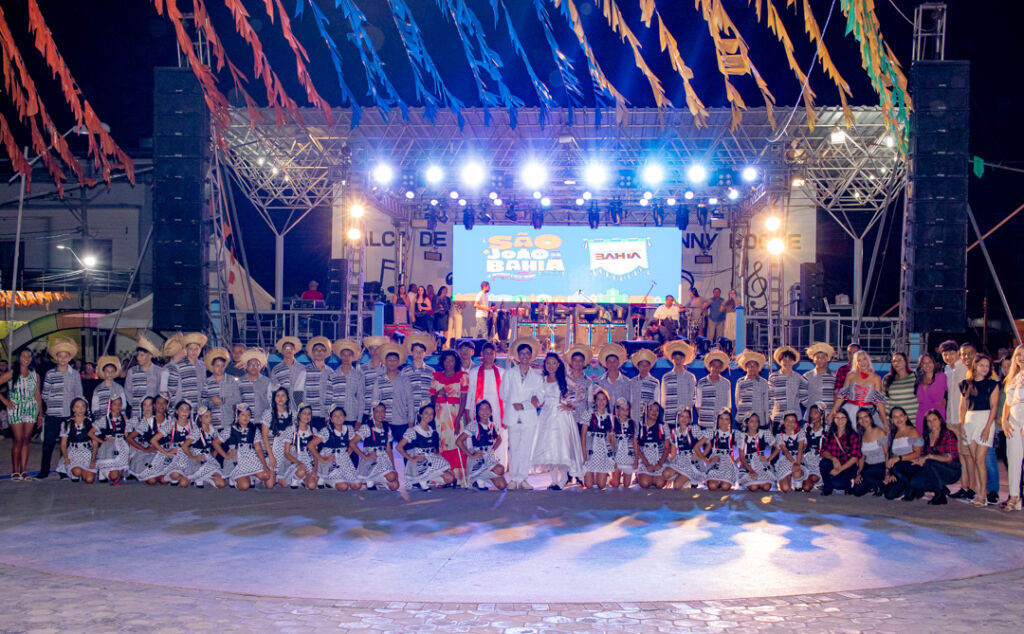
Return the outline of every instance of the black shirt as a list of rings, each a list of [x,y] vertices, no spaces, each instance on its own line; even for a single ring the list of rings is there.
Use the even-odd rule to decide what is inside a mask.
[[[969,396],[968,393],[972,381],[966,380],[961,381],[960,386],[961,393],[967,400],[967,411],[986,411],[991,409],[990,400],[992,393],[999,388],[999,382],[991,378],[987,378],[980,381],[973,381],[977,393]]]

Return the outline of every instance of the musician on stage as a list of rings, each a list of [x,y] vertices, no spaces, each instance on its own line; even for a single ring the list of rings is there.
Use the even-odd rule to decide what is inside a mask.
[[[673,340],[677,337],[680,318],[680,306],[676,303],[673,295],[667,295],[665,301],[665,303],[657,308],[654,313],[653,318],[657,327],[657,337],[663,343]]]

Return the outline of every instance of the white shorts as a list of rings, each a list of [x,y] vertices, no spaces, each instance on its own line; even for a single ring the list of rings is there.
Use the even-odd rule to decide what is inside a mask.
[[[992,446],[996,424],[994,420],[986,437],[982,439],[982,434],[990,414],[990,410],[983,410],[981,411],[967,411],[963,431],[964,442],[969,444],[972,443],[990,447]]]

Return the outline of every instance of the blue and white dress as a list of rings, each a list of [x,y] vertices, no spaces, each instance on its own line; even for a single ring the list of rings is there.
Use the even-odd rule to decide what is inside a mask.
[[[202,456],[202,460],[198,461],[190,459],[191,467],[187,476],[190,481],[198,487],[203,487],[206,483],[214,484],[214,475],[223,477],[223,471],[217,459],[213,441],[218,437],[212,427],[208,430],[204,430],[201,425],[194,427],[189,437],[192,442],[190,448],[192,453]]]
[[[792,474],[793,463],[787,458],[783,448],[791,454],[795,459],[799,451],[799,447],[801,443],[805,442],[805,433],[803,429],[799,429],[797,432],[791,435],[783,433],[776,436],[776,445],[779,449],[779,453],[774,467],[776,482]]]
[[[740,475],[733,459],[733,448],[738,444],[740,432],[713,430],[703,430],[703,436],[709,439],[711,448],[708,458],[718,457],[717,461],[708,464],[704,471],[704,481],[716,481],[734,484]]]
[[[637,441],[641,452],[652,468],[648,468],[643,459],[639,461],[637,473],[642,475],[659,476],[664,473],[664,465],[658,468],[657,464],[664,450],[666,434],[663,425],[659,423],[652,426],[640,424],[637,434]]]
[[[313,456],[310,452],[309,445],[318,436],[310,423],[306,429],[302,429],[297,425],[291,426],[284,432],[283,437],[285,443],[291,456],[299,460],[305,468],[307,475],[316,473]],[[296,480],[299,466],[290,461],[286,461],[288,465],[283,476],[284,480],[290,484],[297,484]]]
[[[77,467],[88,472],[95,473],[96,469],[91,467],[92,457],[92,440],[89,434],[92,427],[92,421],[86,417],[81,426],[77,425],[73,419],[69,418],[61,425],[60,437],[67,439],[67,449],[68,465],[61,460],[56,472],[71,476],[73,469]]]
[[[700,425],[692,423],[681,430],[679,424],[670,428],[672,441],[675,447],[675,454],[667,464],[669,468],[686,477],[691,483],[700,484],[704,482],[705,477],[700,468],[699,463],[695,461],[693,450],[702,436]]]
[[[124,472],[128,470],[130,459],[130,448],[125,438],[129,423],[123,413],[118,418],[112,418],[109,414],[104,416],[97,428],[97,436],[104,441],[112,437],[114,442],[103,442],[98,446],[96,463],[98,474],[101,480],[107,479],[111,471]]]
[[[820,430],[815,430],[809,425],[802,430],[805,435],[806,445],[802,460],[802,478],[798,481],[794,478],[794,484],[801,484],[805,479],[815,476],[821,478],[820,466],[821,456],[821,451],[826,429],[823,424]]]
[[[176,453],[170,456],[160,452],[152,454],[149,466],[137,476],[139,480],[146,480],[168,476],[173,470],[184,474],[187,465],[181,460],[189,460],[180,449],[187,439],[190,429],[180,427],[173,420],[168,420],[158,429],[163,435],[159,442],[160,446],[166,451],[173,449],[179,449]]]
[[[633,443],[636,431],[636,424],[631,418],[623,425],[618,418],[614,418],[613,429],[615,437],[615,469],[623,473],[630,474],[635,473],[634,464],[636,460]]]
[[[333,456],[333,460],[325,471],[321,471],[324,483],[333,486],[339,483],[353,484],[359,482],[356,470],[349,453],[349,445],[356,432],[350,425],[345,424],[340,431],[335,429],[334,424],[328,424],[322,433],[324,440],[318,447],[321,457]],[[320,465],[322,469],[326,465]]]
[[[738,465],[740,486],[746,486],[766,484],[774,484],[776,480],[773,466],[767,459],[763,453],[774,446],[774,437],[768,429],[759,429],[757,433],[753,435],[743,432],[738,444],[752,470],[748,471],[742,463]]]
[[[132,430],[138,434],[134,439],[136,443],[144,447],[149,447],[151,439],[161,430],[161,425],[157,423],[154,415],[140,420],[136,419]],[[153,459],[161,454],[154,452],[145,452],[131,447],[130,451],[128,473],[138,479],[149,467]],[[169,427],[167,419],[162,427]]]
[[[615,468],[614,452],[608,441],[608,434],[613,432],[614,428],[613,417],[609,414],[601,414],[593,413],[590,418],[586,433],[586,449],[585,460],[583,469],[585,473],[611,473]]]
[[[292,463],[285,458],[285,445],[289,442],[286,438],[286,432],[294,427],[292,414],[290,412],[281,414],[274,406],[264,412],[261,422],[262,425],[267,427],[271,451],[276,463],[275,473],[277,478],[285,478]]]
[[[251,420],[245,428],[240,428],[237,423],[232,425],[221,444],[226,453],[231,449],[235,450],[234,464],[228,474],[229,481],[233,486],[239,478],[255,476],[263,471],[264,467],[258,452],[262,451],[262,439],[260,427]]]
[[[375,459],[370,460],[360,459],[357,471],[358,481],[367,486],[387,486],[386,475],[395,471],[389,451],[391,440],[391,431],[387,423],[382,423],[378,428],[375,423],[371,422],[362,425],[356,432],[361,439],[361,448],[364,453],[376,453]]]
[[[498,425],[493,422],[486,426],[473,419],[464,429],[468,436],[466,447],[471,452],[482,451],[484,455],[477,457],[468,457],[466,469],[468,481],[481,484],[499,476],[493,473],[493,469],[500,464],[494,452],[494,445],[501,435]]]
[[[176,423],[172,426],[169,436],[171,440],[166,448],[176,448],[177,450],[166,469],[165,475],[174,476],[178,476],[175,480],[181,477],[188,479],[188,475],[195,469],[195,462],[185,452],[182,448],[185,443],[191,435],[193,428],[191,424],[185,426],[181,426]]]
[[[402,438],[407,441],[405,448],[406,453],[413,457],[422,455],[426,458],[421,461],[406,461],[405,480],[405,487],[410,488],[415,484],[426,487],[435,482],[443,482],[442,475],[452,468],[446,459],[439,454],[439,446],[440,438],[435,428],[431,426],[424,430],[420,424],[407,429]]]

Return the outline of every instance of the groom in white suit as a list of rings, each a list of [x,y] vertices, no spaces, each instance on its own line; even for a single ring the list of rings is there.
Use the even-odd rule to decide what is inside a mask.
[[[522,338],[516,340],[509,349],[515,354],[517,366],[506,370],[502,377],[500,395],[505,407],[504,422],[508,430],[509,445],[508,488],[529,490],[533,488],[526,480],[533,462],[532,457],[539,423],[537,411],[541,405],[541,395],[543,387],[541,375],[530,368],[531,361],[539,350],[539,345],[534,339]]]

